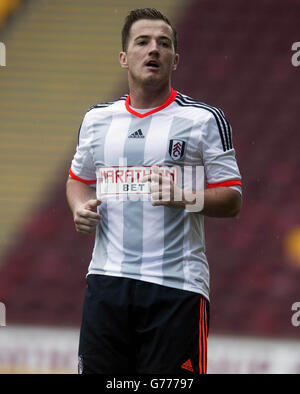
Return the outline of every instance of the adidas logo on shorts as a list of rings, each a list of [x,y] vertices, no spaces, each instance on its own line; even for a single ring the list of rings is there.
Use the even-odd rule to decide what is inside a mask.
[[[194,372],[194,370],[192,366],[191,360],[190,359],[188,360],[181,365],[181,368],[187,370],[191,372]]]

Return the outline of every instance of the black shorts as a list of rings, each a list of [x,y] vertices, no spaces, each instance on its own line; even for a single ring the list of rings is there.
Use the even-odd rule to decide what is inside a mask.
[[[116,374],[125,374],[129,375],[144,374],[205,374],[207,363],[207,339],[209,320],[209,302],[201,295],[193,292],[176,289],[143,281],[126,278],[89,274],[87,278],[87,287],[85,296],[79,346],[79,373]]]

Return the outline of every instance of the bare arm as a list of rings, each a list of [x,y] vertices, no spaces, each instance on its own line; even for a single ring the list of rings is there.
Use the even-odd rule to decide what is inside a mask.
[[[71,178],[68,178],[66,185],[66,194],[68,203],[73,214],[74,221],[76,230],[81,233],[90,234],[94,232],[99,221],[102,217],[97,212],[97,206],[101,204],[100,200],[96,198],[96,193],[94,189],[84,183]]]
[[[240,212],[242,200],[240,193],[228,187],[219,187],[205,190],[200,192],[183,190],[178,188],[172,181],[158,172],[158,168],[154,167],[152,175],[146,175],[143,179],[144,182],[152,180],[154,182],[151,186],[152,204],[154,206],[164,205],[169,207],[182,209],[199,206],[199,201],[203,201],[203,209],[199,208],[199,213],[212,217],[234,217]],[[176,198],[177,195],[181,198]]]
[[[242,203],[242,199],[239,192],[228,187],[217,187],[219,188],[207,189],[204,190],[204,198],[203,209],[199,213],[206,216],[211,217],[225,218],[228,217],[235,217],[240,211]],[[168,206],[172,206],[176,208],[185,208],[191,204],[197,204],[196,192],[189,191],[185,191],[182,195],[187,197],[185,200],[184,196],[182,202],[173,202]],[[197,199],[201,201],[203,192],[200,192],[201,196]],[[161,205],[156,203],[153,205]]]
[[[217,187],[219,188],[207,189],[204,192],[204,206],[201,212],[203,215],[211,217],[234,217],[239,213],[241,208],[242,200],[241,196],[239,192],[228,187]]]

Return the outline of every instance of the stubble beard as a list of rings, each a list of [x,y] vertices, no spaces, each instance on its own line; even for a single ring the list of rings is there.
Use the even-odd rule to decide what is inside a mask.
[[[155,73],[153,73],[149,75],[137,75],[129,73],[129,81],[131,80],[133,83],[133,85],[147,88],[157,88],[164,85],[168,84],[169,82],[167,79]]]

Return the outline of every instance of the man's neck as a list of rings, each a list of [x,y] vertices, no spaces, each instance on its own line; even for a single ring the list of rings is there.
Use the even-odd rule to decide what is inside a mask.
[[[137,87],[133,88],[132,86],[130,89],[130,104],[133,108],[142,109],[155,108],[161,105],[167,100],[171,92],[171,88],[168,84],[167,86],[156,88],[152,86],[146,86],[148,87],[142,86],[137,88]]]

